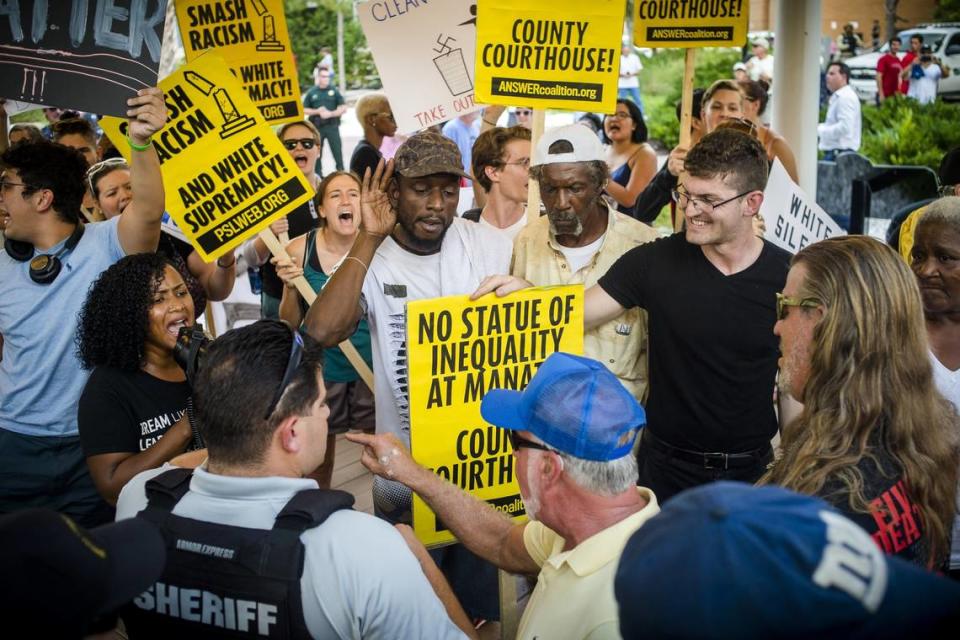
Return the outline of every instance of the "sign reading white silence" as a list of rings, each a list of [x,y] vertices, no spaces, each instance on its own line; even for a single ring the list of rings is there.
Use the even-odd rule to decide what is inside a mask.
[[[765,239],[792,253],[796,253],[808,245],[829,237],[847,234],[844,230],[797,185],[790,178],[779,159],[776,159],[771,169],[760,212],[766,224]]]
[[[476,0],[448,0],[428,4],[425,0],[401,2],[389,0],[372,0],[355,4],[356,10],[397,124],[399,133],[408,134],[479,110],[482,105],[476,104],[474,96],[474,64],[476,44]]]

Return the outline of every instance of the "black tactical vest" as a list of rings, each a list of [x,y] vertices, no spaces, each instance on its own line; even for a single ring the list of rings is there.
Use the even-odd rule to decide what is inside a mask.
[[[346,492],[315,489],[301,491],[294,495],[278,515],[271,530],[263,530],[209,523],[172,514],[172,509],[188,490],[192,471],[188,469],[174,469],[159,475],[146,483],[147,507],[137,515],[156,524],[166,540],[167,560],[163,574],[154,585],[125,607],[122,613],[131,640],[158,638],[181,640],[192,638],[255,638],[290,639],[310,638],[303,616],[300,587],[305,551],[299,536],[306,530],[321,525],[334,511],[352,508],[354,497]]]

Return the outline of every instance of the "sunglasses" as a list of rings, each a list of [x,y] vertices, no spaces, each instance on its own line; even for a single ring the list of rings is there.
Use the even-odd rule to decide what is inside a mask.
[[[800,307],[815,308],[819,306],[819,301],[811,298],[800,298],[785,296],[780,293],[776,293],[776,311],[778,320],[786,320],[786,312],[789,307]]]
[[[549,447],[522,437],[515,430],[508,430],[508,434],[513,451],[516,452],[521,448],[535,449],[545,451],[553,451]]]
[[[308,138],[304,139],[289,139],[282,142],[283,146],[289,151],[295,150],[299,144],[305,150],[311,150],[316,144],[315,140]]]
[[[519,109],[515,111],[516,115],[528,116],[532,114],[532,110],[527,110]]]
[[[129,167],[125,159],[121,157],[115,157],[96,163],[89,168],[86,174],[87,185],[91,194],[95,192],[94,186],[100,176],[108,172],[114,168],[123,169],[128,169]]]
[[[304,348],[304,343],[301,334],[295,329],[291,327],[292,337],[291,349],[286,369],[280,384],[275,393],[272,401],[263,419],[267,421],[274,412],[286,389],[289,386],[296,371],[301,362]]]

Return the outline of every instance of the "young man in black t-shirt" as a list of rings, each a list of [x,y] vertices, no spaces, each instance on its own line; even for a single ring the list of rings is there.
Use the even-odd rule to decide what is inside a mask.
[[[686,231],[633,249],[622,256],[585,296],[585,328],[589,329],[637,306],[648,313],[650,354],[647,423],[638,453],[640,485],[652,488],[661,503],[686,488],[721,479],[756,481],[772,458],[770,440],[778,429],[773,400],[778,354],[778,343],[772,332],[776,319],[776,294],[784,288],[790,255],[755,235],[751,224],[762,203],[768,168],[765,150],[755,139],[732,129],[721,129],[704,137],[689,153],[674,196],[686,220]],[[494,275],[474,295],[495,290],[501,295],[526,285],[523,281]]]

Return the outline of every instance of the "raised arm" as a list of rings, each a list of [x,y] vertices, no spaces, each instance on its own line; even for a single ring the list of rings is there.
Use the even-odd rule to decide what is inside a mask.
[[[131,184],[133,192],[133,200],[119,221],[118,230],[120,243],[125,253],[130,254],[156,251],[159,240],[161,218],[165,210],[164,191],[158,156],[151,143],[152,136],[166,124],[167,114],[162,92],[158,87],[139,90],[137,96],[128,100],[128,111],[127,136],[131,151]]]
[[[371,177],[368,169],[363,179],[361,202],[361,228],[347,257],[329,280],[306,314],[304,325],[307,333],[324,347],[332,347],[349,338],[355,330],[362,313],[359,302],[365,275],[380,243],[392,232],[396,224],[396,213],[386,191],[393,174],[393,159],[385,165],[382,160]]]
[[[233,290],[236,276],[236,255],[231,252],[219,258],[212,263],[205,263],[197,252],[193,251],[189,255],[187,261],[189,271],[202,285],[209,301],[221,301],[227,298]]]
[[[523,539],[524,524],[515,524],[507,517],[489,505],[477,499],[415,462],[406,448],[393,434],[370,435],[359,433],[348,433],[348,439],[364,446],[360,462],[371,471],[382,477],[403,483],[419,495],[467,548],[500,568],[513,573],[535,574],[539,568],[527,551]]]
[[[620,205],[632,208],[635,204],[639,196],[651,181],[657,172],[657,156],[649,146],[643,145],[628,161],[631,171],[630,179],[625,187],[611,180],[607,184],[605,189]]]

